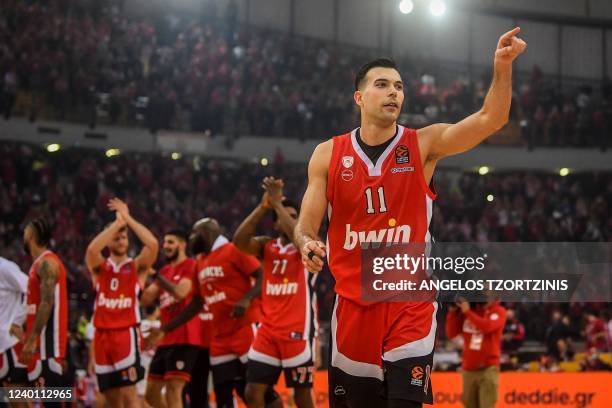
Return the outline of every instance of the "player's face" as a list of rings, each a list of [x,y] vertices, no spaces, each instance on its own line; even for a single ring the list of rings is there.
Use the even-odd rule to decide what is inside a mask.
[[[129,243],[128,234],[127,230],[123,230],[116,233],[108,247],[111,253],[116,256],[123,256],[128,253]]]
[[[284,207],[285,209],[292,218],[297,220],[298,218],[298,212],[295,208],[291,207]],[[274,223],[274,227],[275,231],[276,231],[284,236],[288,239],[289,237],[285,236],[287,235],[282,232],[282,229],[280,225],[280,221],[277,219],[278,220]]]
[[[400,114],[404,98],[404,90],[402,80],[399,73],[396,69],[390,68],[377,67],[372,69],[367,73],[365,83],[360,90],[355,93],[355,100],[361,109],[362,115],[370,119],[380,122],[384,125],[390,125],[396,122]]]
[[[163,243],[163,248],[164,254],[168,261],[172,262],[177,259],[180,253],[185,251],[185,242],[177,237],[173,235],[165,235]]]
[[[206,238],[206,234],[201,230],[193,230],[189,238],[190,249],[192,254],[196,255],[210,252],[210,249],[213,244],[209,244],[209,240]]]

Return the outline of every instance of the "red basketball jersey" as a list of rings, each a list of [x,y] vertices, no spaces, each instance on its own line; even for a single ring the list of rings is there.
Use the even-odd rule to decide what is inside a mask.
[[[41,299],[39,269],[43,260],[48,259],[53,259],[59,266],[59,274],[54,289],[54,300],[49,319],[42,330],[38,339],[38,348],[34,358],[44,360],[51,358],[64,358],[66,352],[68,325],[68,296],[66,276],[66,271],[62,262],[56,254],[51,251],[47,250],[40,255],[33,263],[30,269],[29,274],[27,300],[26,337],[28,337],[33,328],[36,316]]]
[[[200,346],[201,342],[200,317],[196,316],[185,324],[178,327],[165,335],[161,341],[160,346],[179,344],[184,344]],[[191,302],[194,291],[198,288],[193,286],[191,292],[179,302],[174,297],[164,290],[160,288],[160,321],[162,326],[175,317]],[[176,266],[169,264],[163,267],[158,273],[174,284],[178,284],[181,279],[188,279],[193,283],[194,274],[196,273],[196,262],[192,259],[188,258]]]
[[[213,325],[213,316],[207,304],[204,301],[203,309],[198,316],[200,328],[200,347],[206,348],[210,348],[210,341],[212,337]],[[206,255],[200,254],[195,259],[196,265],[196,269],[193,277],[194,293],[200,293],[199,273],[204,269],[205,265]]]
[[[399,126],[393,140],[374,164],[357,143],[357,130],[333,138],[333,151],[329,166],[327,191],[329,224],[327,239],[328,259],[330,270],[336,280],[336,291],[340,296],[362,304],[361,298],[361,244],[368,242],[391,243],[426,242],[430,240],[429,228],[432,212],[432,203],[436,195],[425,182],[418,145],[416,130]]]
[[[303,265],[300,252],[290,243],[284,246],[279,238],[267,242],[264,248],[263,262],[264,270],[262,289],[262,303],[263,317],[262,324],[271,329],[271,333],[283,339],[308,339],[313,333],[315,301],[310,280],[311,276]]]
[[[130,327],[139,324],[141,319],[139,305],[140,285],[136,265],[131,257],[116,265],[110,257],[101,265],[96,284],[96,297],[94,307],[93,323],[95,328],[110,329],[116,329]]]
[[[246,314],[240,318],[231,318],[231,313],[235,305],[253,286],[251,275],[260,267],[260,263],[255,257],[244,254],[232,243],[220,236],[213,246],[211,253],[205,257],[198,274],[198,280],[200,284],[200,293],[213,316],[214,335],[224,336],[240,330],[243,326],[261,320],[261,303],[259,299],[253,299]]]

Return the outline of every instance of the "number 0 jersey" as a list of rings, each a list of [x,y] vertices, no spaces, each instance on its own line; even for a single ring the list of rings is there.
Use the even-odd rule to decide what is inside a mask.
[[[327,191],[329,224],[327,239],[328,259],[330,270],[336,280],[336,292],[343,297],[361,304],[366,304],[361,299],[361,244],[370,242],[387,243],[428,242],[431,238],[428,230],[432,214],[432,202],[437,196],[427,185],[424,178],[417,138],[416,130],[398,126],[394,139],[374,164],[364,152],[357,142],[357,130],[333,138],[333,150],[329,166]]]
[[[137,271],[136,264],[131,257],[116,265],[110,257],[101,265],[97,278],[93,322],[95,329],[115,329],[131,327],[140,323],[139,297],[141,289]]]

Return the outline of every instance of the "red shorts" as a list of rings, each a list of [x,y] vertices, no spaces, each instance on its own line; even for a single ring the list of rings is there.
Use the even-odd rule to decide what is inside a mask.
[[[212,366],[223,364],[233,360],[239,360],[243,363],[246,363],[248,359],[247,355],[253,341],[255,329],[251,324],[244,326],[240,329],[228,335],[221,336],[217,335],[213,335],[210,344],[210,362]]]
[[[313,361],[314,355],[310,339],[299,340],[283,339],[274,336],[273,331],[264,324],[258,328],[254,341],[248,354],[249,359],[270,365],[280,367],[297,367]]]
[[[394,362],[410,358],[427,356],[433,353],[437,326],[436,315],[438,307],[436,302],[388,302],[362,305],[338,296],[333,314],[331,326],[333,347],[332,352],[332,365],[353,376],[383,379],[383,362]]]
[[[136,326],[118,329],[96,329],[94,335],[94,362],[95,372],[98,378],[98,384],[101,391],[134,384],[144,377],[144,370],[142,366],[140,357],[141,349],[141,336],[139,328]]]

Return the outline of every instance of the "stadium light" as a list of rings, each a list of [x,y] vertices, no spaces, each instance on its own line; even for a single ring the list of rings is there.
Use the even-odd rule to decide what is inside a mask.
[[[61,149],[61,145],[56,143],[50,143],[52,144],[48,144],[46,148],[49,153],[53,153],[58,151]]]
[[[559,170],[559,174],[561,177],[565,177],[565,176],[569,175],[570,171],[569,169],[564,167]]]
[[[182,157],[181,153],[177,152],[173,152],[171,155],[171,158],[174,160],[178,160]]]
[[[106,150],[105,154],[106,156],[106,157],[110,158],[121,154],[121,150],[117,148],[113,148]]]
[[[400,12],[404,14],[408,14],[412,12],[414,8],[414,4],[412,0],[402,0],[399,4],[399,8]]]
[[[483,176],[489,173],[490,170],[489,167],[485,166],[481,166],[478,170],[478,173]]]
[[[265,157],[261,159],[260,164],[265,167],[266,166],[268,166],[269,162],[269,160]]]
[[[446,4],[441,0],[432,0],[430,4],[429,10],[434,16],[439,17],[443,15],[445,13],[446,9]]]
[[[494,201],[494,196],[492,194],[488,194],[486,198],[488,202],[490,202]]]

